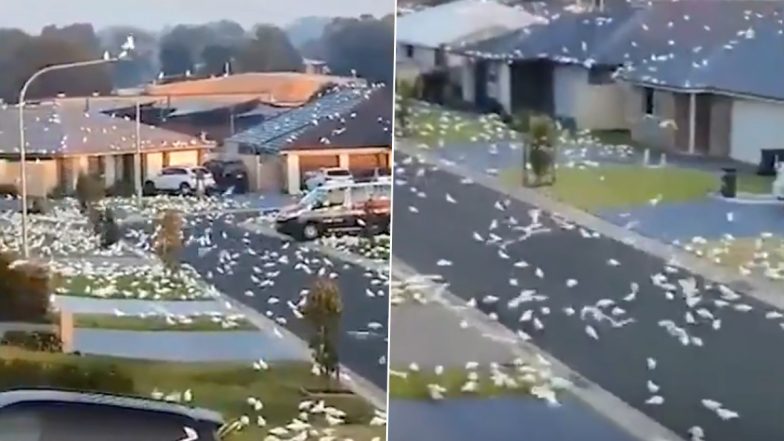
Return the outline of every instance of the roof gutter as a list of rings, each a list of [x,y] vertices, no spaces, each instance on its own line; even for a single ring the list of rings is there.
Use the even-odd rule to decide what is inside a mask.
[[[780,99],[758,95],[741,93],[728,91],[710,87],[691,88],[671,86],[648,82],[628,79],[621,77],[617,77],[616,80],[642,87],[646,87],[663,90],[675,93],[694,94],[713,94],[738,99],[752,100],[774,104],[780,104],[784,103],[784,99]]]

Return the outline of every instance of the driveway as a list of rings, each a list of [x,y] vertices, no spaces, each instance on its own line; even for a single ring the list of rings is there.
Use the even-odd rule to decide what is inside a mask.
[[[609,238],[599,236],[545,213],[536,214],[536,207],[512,199],[504,209],[505,196],[475,184],[465,184],[461,177],[429,168],[422,175],[413,163],[397,173],[409,185],[398,185],[395,192],[393,254],[421,274],[442,274],[453,293],[467,300],[474,298],[481,310],[498,314],[499,322],[512,329],[522,329],[532,335],[535,344],[627,403],[684,437],[692,426],[702,426],[709,441],[766,441],[784,437],[780,411],[784,406],[784,383],[779,380],[784,366],[784,355],[778,350],[784,343],[780,312],[739,292],[738,298],[720,293],[711,283],[681,269],[666,267],[666,262]],[[609,320],[581,319],[579,312],[583,306],[595,307],[602,300],[621,308],[616,319],[634,319],[614,327]],[[714,400],[741,416],[724,421],[700,402],[704,399]],[[696,303],[686,303],[678,282],[693,279],[699,293]],[[527,288],[545,296],[543,300],[508,307]],[[653,394],[646,389],[647,380],[655,381],[664,400],[662,405],[644,404]],[[532,212],[549,231],[528,237],[524,227],[531,223]],[[538,330],[520,317],[527,310],[541,320],[544,329]],[[700,308],[721,322],[700,318],[687,322],[687,312],[693,319]],[[688,335],[686,345],[668,331],[673,325]],[[589,336],[585,329],[589,324],[596,332],[596,339]],[[655,369],[648,368],[647,358],[656,359]],[[629,298],[633,283],[638,285],[638,292]],[[676,287],[665,290],[665,280]],[[569,315],[568,308],[578,311]]]
[[[646,236],[669,242],[676,240],[687,241],[696,236],[712,239],[717,239],[727,234],[737,237],[756,237],[765,231],[784,236],[784,204],[740,204],[712,198],[708,198],[700,200],[682,203],[660,203],[655,206],[648,205],[622,209],[603,210],[596,214],[602,218],[618,225],[625,226]]]

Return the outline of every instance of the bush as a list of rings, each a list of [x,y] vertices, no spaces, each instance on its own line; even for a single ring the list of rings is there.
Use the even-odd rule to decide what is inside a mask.
[[[19,196],[19,192],[16,186],[12,184],[0,184],[0,196],[11,196],[15,197]]]
[[[6,331],[0,343],[0,345],[6,345],[34,351],[38,351],[58,353],[62,351],[62,342],[59,336],[55,332],[33,331]]]
[[[133,379],[126,373],[111,364],[87,363],[77,363],[77,359],[71,362],[50,363],[17,359],[0,359],[0,389],[17,388],[21,386],[28,387],[46,387],[67,389],[91,392],[98,392],[122,394],[131,394],[135,392]]]
[[[107,248],[118,242],[121,238],[120,229],[116,221],[112,210],[108,208],[103,212],[103,219],[101,235],[101,247]]]
[[[113,197],[130,197],[135,195],[135,188],[133,183],[128,181],[122,180],[117,181],[108,188],[106,192],[107,195]]]
[[[103,179],[99,176],[84,174],[80,174],[77,180],[76,187],[76,196],[83,211],[88,209],[88,207],[101,200],[105,195],[105,191]]]
[[[48,321],[50,288],[51,284],[49,271],[44,267],[29,263],[11,266],[18,259],[15,255],[8,253],[0,253],[0,321],[39,322],[43,323]]]
[[[30,208],[30,212],[34,214],[47,214],[50,209],[50,205],[47,199],[38,197],[33,199]]]

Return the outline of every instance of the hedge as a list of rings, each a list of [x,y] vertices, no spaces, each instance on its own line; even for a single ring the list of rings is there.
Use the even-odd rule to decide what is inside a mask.
[[[134,394],[134,380],[126,373],[114,366],[109,364],[66,362],[56,363],[39,362],[19,359],[0,360],[0,390],[5,389],[24,387],[45,387],[85,391],[124,394]]]
[[[62,342],[60,338],[56,333],[52,332],[34,331],[30,332],[26,331],[6,331],[3,337],[0,341],[0,345],[4,345],[17,347],[29,350],[58,353],[62,351]]]

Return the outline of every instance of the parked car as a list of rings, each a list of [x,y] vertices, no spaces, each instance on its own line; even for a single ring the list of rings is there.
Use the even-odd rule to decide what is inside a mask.
[[[295,204],[284,208],[278,214],[276,220],[277,230],[300,240],[313,240],[325,234],[338,233],[358,233],[369,229],[375,232],[388,233],[390,228],[391,184],[378,182],[358,183],[343,183],[327,184],[311,190]]]
[[[388,168],[373,168],[375,169],[366,170],[354,173],[354,178],[355,182],[377,182],[390,183],[392,182],[391,175],[391,170]]]
[[[323,168],[314,172],[308,173],[305,178],[305,189],[309,191],[323,185],[334,183],[350,183],[354,182],[354,178],[349,170],[342,168]]]
[[[149,178],[145,181],[143,189],[146,194],[155,194],[159,192],[165,192],[185,194],[192,194],[197,190],[200,178],[203,181],[204,189],[208,192],[214,189],[216,184],[212,174],[209,170],[203,167],[193,166],[174,166],[163,168],[156,176]]]
[[[211,172],[216,183],[216,187],[221,190],[233,189],[233,192],[239,194],[249,192],[249,181],[247,168],[242,160],[238,159],[211,159],[202,165]]]

